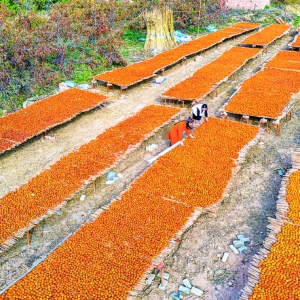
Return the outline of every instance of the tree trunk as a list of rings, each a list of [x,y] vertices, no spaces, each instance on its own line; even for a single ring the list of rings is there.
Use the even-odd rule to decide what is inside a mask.
[[[144,13],[144,17],[146,21],[147,27],[147,35],[145,45],[145,50],[151,50],[154,52],[158,53],[165,50],[170,49],[176,46],[176,41],[174,36],[173,11],[166,7],[161,8],[163,9],[154,9],[153,11]]]

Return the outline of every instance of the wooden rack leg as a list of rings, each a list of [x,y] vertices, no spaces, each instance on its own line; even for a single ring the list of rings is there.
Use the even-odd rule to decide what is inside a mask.
[[[30,235],[29,231],[26,231],[26,234],[27,244],[30,245]]]
[[[111,83],[107,83],[107,87],[106,91],[108,95],[110,91],[110,87],[112,87],[112,84]]]
[[[286,115],[286,121],[288,121],[292,119],[292,111],[289,111]]]
[[[164,76],[165,69],[164,68],[160,71],[162,72],[162,76]]]
[[[36,226],[37,226],[40,237],[41,239],[42,237],[42,232],[40,227],[38,223]]]
[[[46,133],[44,131],[42,134],[42,140],[46,139],[45,138]]]
[[[96,192],[96,181],[93,181],[93,188],[95,194]]]
[[[276,129],[278,136],[280,136],[280,132],[281,134],[280,129],[280,123],[277,127],[276,125]]]

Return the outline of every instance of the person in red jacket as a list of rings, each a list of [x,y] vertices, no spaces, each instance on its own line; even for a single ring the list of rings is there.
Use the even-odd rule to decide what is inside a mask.
[[[194,138],[195,137],[191,134],[191,130],[195,127],[193,126],[194,122],[195,121],[190,118],[189,118],[185,121],[181,121],[175,124],[170,130],[166,137],[170,140],[170,147],[179,141],[182,141],[181,145],[182,144],[183,146],[182,136],[184,132],[189,136],[192,138]]]

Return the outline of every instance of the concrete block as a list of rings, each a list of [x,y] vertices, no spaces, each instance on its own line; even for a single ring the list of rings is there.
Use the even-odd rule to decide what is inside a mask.
[[[183,282],[184,286],[190,289],[192,288],[192,286],[188,279],[184,279]]]
[[[238,249],[239,253],[242,253],[246,251],[247,249],[247,247],[245,246],[243,246]]]
[[[154,278],[155,278],[155,274],[150,274],[147,280],[146,279],[146,284],[151,284]]]
[[[112,184],[116,181],[112,180],[107,180],[106,183],[107,185]]]
[[[179,295],[174,292],[172,293],[171,293],[170,297],[171,295],[172,299],[176,300],[180,300],[181,299]]]
[[[240,240],[246,237],[243,235],[237,235],[237,239]]]
[[[244,238],[240,240],[244,242],[244,244],[249,244],[250,243],[250,239],[248,238]]]
[[[184,294],[189,295],[191,291],[192,290],[182,285],[179,286],[179,291],[183,292]]]
[[[162,286],[161,282],[158,287],[160,290],[165,290],[166,287],[168,283],[168,281],[164,280],[164,286]]]
[[[233,244],[235,248],[239,248],[243,246],[244,246],[244,242],[239,240],[240,241],[233,241]]]
[[[164,277],[163,275],[164,279],[168,280],[170,276],[170,274],[165,272],[164,273]],[[161,277],[161,273],[159,270],[158,275],[159,279]]]
[[[191,293],[192,293],[200,297],[202,296],[204,292],[201,290],[197,288],[193,287],[192,286]]]
[[[225,252],[222,257],[221,261],[224,263],[227,261],[229,254],[228,252]]]
[[[234,254],[239,254],[238,248],[237,250],[233,245],[231,245],[229,246],[231,250],[232,250]]]

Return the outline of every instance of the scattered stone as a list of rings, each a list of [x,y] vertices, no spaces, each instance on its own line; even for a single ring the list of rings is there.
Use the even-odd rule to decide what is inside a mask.
[[[242,253],[246,251],[247,249],[247,247],[245,246],[243,246],[238,249],[239,253]]]
[[[228,259],[229,253],[227,252],[226,251],[223,255],[222,259],[220,260],[224,263],[226,263],[227,259]]]
[[[200,297],[202,296],[204,292],[201,290],[197,288],[193,287],[192,286],[191,293],[192,293]]]
[[[172,299],[176,300],[180,300],[181,299],[179,295],[174,292],[172,292],[170,296],[172,297]]]
[[[155,274],[150,274],[147,280],[146,279],[146,284],[151,284],[154,278],[155,278]]]
[[[188,279],[184,279],[183,282],[183,283],[185,286],[186,287],[190,289],[192,288],[192,286]]]
[[[168,280],[170,276],[170,274],[165,272],[164,271],[164,276],[163,274],[164,279]],[[161,273],[159,270],[158,275],[159,279],[161,277]]]
[[[229,287],[233,287],[234,285],[235,284],[231,281],[227,281],[229,282],[227,283]]]
[[[165,280],[164,282],[164,286],[162,286],[161,282],[158,287],[160,290],[165,290],[166,287],[168,283],[169,282]]]
[[[84,194],[80,196],[80,201],[84,201],[86,196],[85,194]]]
[[[153,151],[157,149],[158,149],[158,145],[156,144],[152,144],[148,146],[146,146],[146,151],[152,152]]]
[[[182,285],[179,286],[179,291],[183,292],[184,294],[189,295],[191,291],[192,290]]]
[[[234,254],[238,254],[241,252],[237,251],[239,250],[235,248],[234,245],[231,245],[229,246],[231,250],[232,250]]]
[[[239,248],[243,246],[244,246],[244,242],[242,241],[233,241],[233,246],[238,249]]]
[[[248,238],[244,238],[240,240],[243,242],[245,243],[243,244],[249,244],[250,243],[250,239]]]

